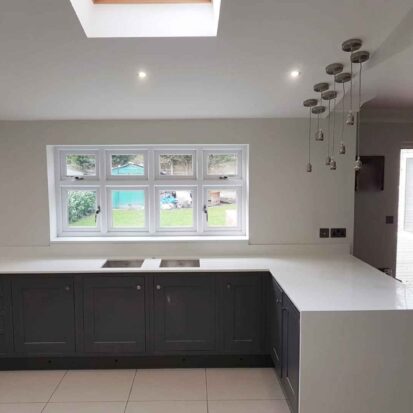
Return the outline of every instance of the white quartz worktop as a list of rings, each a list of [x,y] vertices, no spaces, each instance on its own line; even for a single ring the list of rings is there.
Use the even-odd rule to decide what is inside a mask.
[[[154,272],[201,272],[252,271],[270,271],[280,285],[289,296],[300,311],[358,311],[381,310],[408,310],[413,309],[413,290],[398,282],[350,255],[338,254],[329,255],[317,254],[310,255],[289,254],[281,256],[262,258],[200,258],[200,268],[159,268],[160,259],[146,259],[141,268],[109,269],[101,268],[106,259],[58,259],[54,258],[46,259],[16,259],[0,258],[0,274],[93,273],[131,273]]]

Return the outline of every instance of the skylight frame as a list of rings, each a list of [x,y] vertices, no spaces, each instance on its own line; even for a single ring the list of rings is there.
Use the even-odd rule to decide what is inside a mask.
[[[70,0],[87,37],[92,38],[157,38],[162,37],[167,38],[172,37],[176,38],[185,37],[217,37],[221,0],[151,0],[151,4],[146,0],[96,0],[98,4],[91,0]]]

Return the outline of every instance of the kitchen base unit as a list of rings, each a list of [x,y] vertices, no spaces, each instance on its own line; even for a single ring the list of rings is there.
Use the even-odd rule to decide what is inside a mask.
[[[10,274],[0,275],[0,369],[180,368],[191,367],[274,367],[293,413],[365,413],[413,413],[411,385],[413,381],[413,311],[340,311],[336,309],[308,310],[308,280],[304,289],[300,283],[289,283],[288,272],[283,272],[281,266],[279,275],[276,271],[237,271],[145,272],[141,271],[96,273]]]

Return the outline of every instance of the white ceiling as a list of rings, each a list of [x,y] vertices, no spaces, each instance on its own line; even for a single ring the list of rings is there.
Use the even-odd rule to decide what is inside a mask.
[[[222,0],[220,25],[217,38],[121,39],[87,39],[68,0],[1,0],[0,5],[0,119],[116,119],[266,117],[288,117],[303,116],[306,112],[301,106],[303,99],[313,96],[312,84],[329,79],[322,68],[334,61],[347,62],[348,56],[340,50],[341,41],[357,35],[365,40],[365,48],[375,52],[365,77],[368,96],[374,96],[377,106],[413,106],[413,77],[411,73],[413,58],[413,5],[411,0]],[[303,74],[296,82],[289,79],[288,72],[298,67]],[[138,81],[136,74],[139,69],[147,70],[149,76],[145,82]]]

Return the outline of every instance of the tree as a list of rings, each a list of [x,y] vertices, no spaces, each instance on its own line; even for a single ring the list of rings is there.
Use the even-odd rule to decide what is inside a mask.
[[[69,155],[67,158],[67,164],[71,166],[75,169],[81,171],[89,171],[95,169],[96,164],[96,160],[94,156],[86,155]]]

